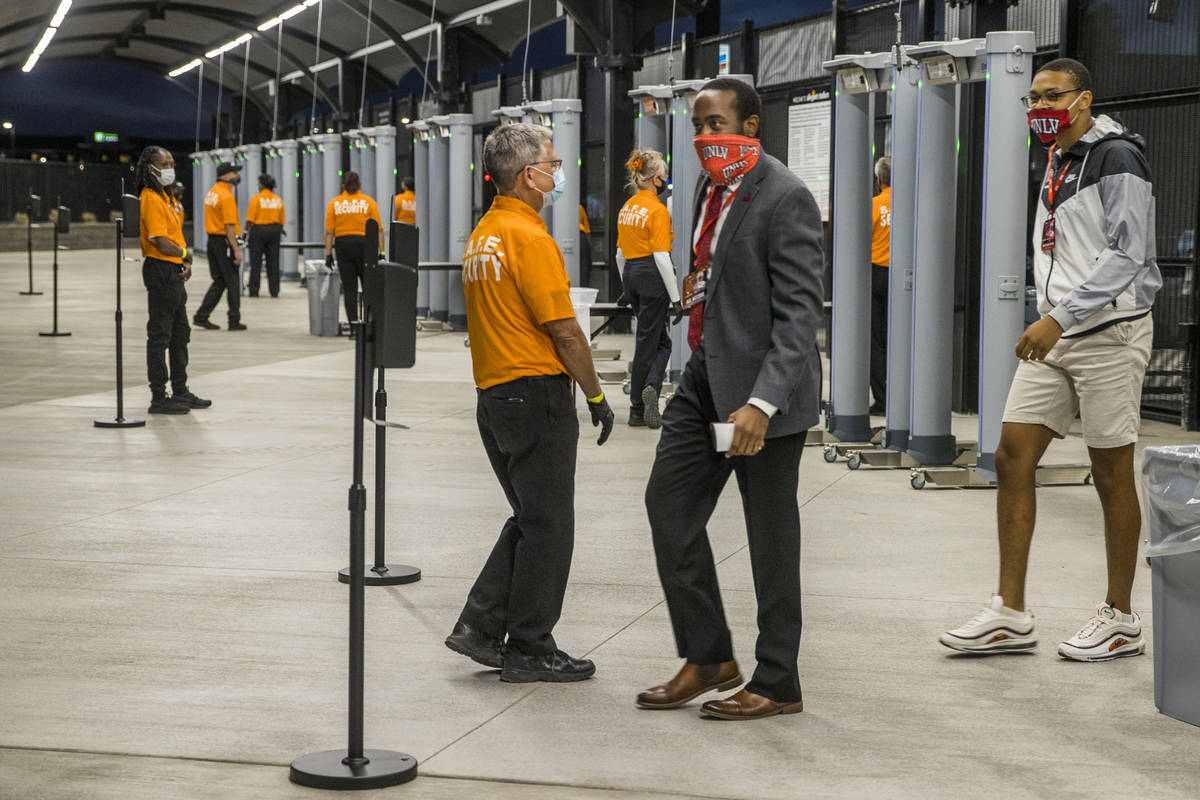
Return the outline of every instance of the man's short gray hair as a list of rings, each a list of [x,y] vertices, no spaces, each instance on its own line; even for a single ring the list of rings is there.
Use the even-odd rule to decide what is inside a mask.
[[[891,170],[891,158],[886,156],[878,159],[874,167],[875,176],[882,186],[890,186]]]
[[[524,123],[500,125],[487,138],[484,144],[483,156],[485,167],[500,190],[509,191],[515,183],[516,176],[522,168],[541,159],[544,144],[552,140],[552,131],[547,127]]]

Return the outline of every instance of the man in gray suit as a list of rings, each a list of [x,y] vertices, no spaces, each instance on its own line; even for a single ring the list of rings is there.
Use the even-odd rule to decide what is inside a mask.
[[[758,608],[757,666],[748,685],[729,698],[703,703],[702,714],[725,719],[753,719],[803,710],[797,663],[801,627],[800,526],[797,497],[798,469],[807,429],[817,422],[821,366],[814,338],[822,319],[822,229],[819,211],[808,188],[778,160],[762,152],[757,137],[762,103],[754,89],[734,79],[717,78],[698,93],[694,108],[695,145],[709,177],[699,185],[694,205],[694,263],[683,293],[690,306],[688,339],[693,351],[675,394],[662,415],[662,433],[645,496],[659,574],[665,592],[679,655],[687,660],[676,677],[637,696],[640,708],[677,708],[707,691],[731,689],[742,683],[724,613],[706,526],[729,475],[735,473],[742,498]],[[717,421],[733,424],[732,444],[724,454],[715,450],[709,426]]]

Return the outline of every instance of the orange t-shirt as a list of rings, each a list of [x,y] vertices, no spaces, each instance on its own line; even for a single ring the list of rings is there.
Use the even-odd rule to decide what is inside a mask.
[[[409,224],[415,224],[415,193],[410,190],[397,194],[395,198],[394,220]]]
[[[360,191],[353,194],[343,192],[328,203],[326,214],[325,228],[327,232],[332,231],[335,238],[343,236],[365,236],[367,219],[374,219],[382,229],[382,220],[375,200]]]
[[[581,204],[580,207],[580,219],[579,228],[581,233],[590,236],[590,224],[584,208]]]
[[[225,235],[225,225],[232,224],[235,228],[235,234],[240,235],[241,231],[236,199],[231,185],[223,181],[218,181],[206,196],[205,205],[205,231],[211,235]]]
[[[871,260],[874,265],[890,266],[890,253],[891,187],[884,187],[880,193],[873,198],[872,205],[872,247]]]
[[[178,264],[182,264],[182,256],[168,256],[163,254],[150,239],[156,237],[164,237],[181,248],[187,246],[182,229],[181,214],[177,213],[173,202],[161,193],[149,188],[143,188],[140,194],[140,238],[143,257],[153,258]]]
[[[671,252],[673,236],[669,212],[652,189],[643,189],[626,202],[619,213],[617,246],[622,250],[622,255],[626,260],[650,256],[655,252]]]
[[[283,202],[281,198],[270,190],[264,189],[251,198],[248,205],[247,218],[247,223],[258,225],[276,224],[285,225],[285,215]]]
[[[541,216],[520,199],[498,195],[471,235],[464,252],[462,276],[467,309],[468,329],[475,384],[482,389],[527,376],[568,374],[544,325],[552,321],[575,317],[569,294],[570,284],[562,254]]]

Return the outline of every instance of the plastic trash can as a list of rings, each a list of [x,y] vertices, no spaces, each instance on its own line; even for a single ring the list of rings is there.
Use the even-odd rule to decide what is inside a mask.
[[[598,289],[586,287],[574,287],[569,289],[571,300],[576,318],[581,328],[590,341],[592,331],[590,313],[590,309],[598,294]]]
[[[1147,555],[1151,559],[1154,648],[1155,703],[1161,713],[1200,727],[1200,445],[1146,447],[1142,471],[1150,538]]]
[[[310,334],[319,336],[334,337],[339,333],[338,317],[341,297],[340,277],[337,272],[328,268],[323,260],[305,260],[305,273],[308,295]]]

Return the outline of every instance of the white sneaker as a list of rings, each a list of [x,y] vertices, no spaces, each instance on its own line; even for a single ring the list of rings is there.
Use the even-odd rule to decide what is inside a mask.
[[[1145,649],[1145,642],[1142,633],[1140,616],[1136,613],[1124,614],[1106,603],[1102,603],[1086,625],[1070,639],[1059,644],[1058,654],[1067,659],[1081,661],[1100,661],[1126,656],[1141,655]]]
[[[1036,647],[1037,641],[1034,632],[1034,616],[1027,611],[1021,612],[1005,607],[1001,596],[996,595],[980,613],[961,627],[940,634],[939,641],[945,646],[958,651],[977,653],[998,653],[1027,651]]]

